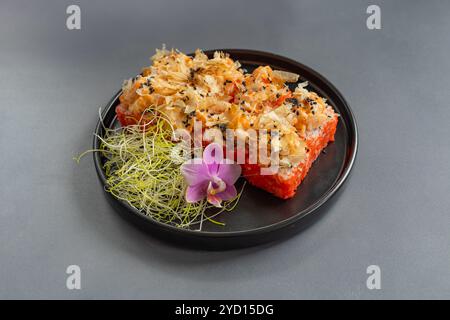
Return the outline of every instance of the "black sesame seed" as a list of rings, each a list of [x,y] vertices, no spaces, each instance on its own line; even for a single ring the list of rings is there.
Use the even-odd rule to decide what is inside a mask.
[[[287,98],[286,101],[290,103],[291,103],[296,106],[297,105],[299,104],[298,100],[295,98]]]

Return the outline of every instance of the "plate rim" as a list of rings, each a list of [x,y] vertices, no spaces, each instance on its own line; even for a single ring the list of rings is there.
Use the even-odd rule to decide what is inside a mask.
[[[268,225],[246,230],[228,231],[207,231],[191,229],[185,229],[160,222],[142,214],[139,210],[131,206],[126,202],[116,198],[111,195],[113,199],[129,212],[156,227],[160,227],[164,231],[196,237],[209,238],[231,238],[245,236],[255,236],[265,234],[276,231],[293,224],[301,220],[315,212],[331,198],[341,187],[347,179],[354,165],[358,151],[359,143],[358,128],[354,113],[346,100],[339,90],[325,77],[321,74],[313,69],[295,60],[276,54],[264,51],[247,49],[213,49],[203,51],[207,56],[217,51],[222,51],[234,55],[238,54],[242,55],[246,54],[255,55],[267,59],[273,59],[305,69],[311,74],[329,87],[332,92],[337,96],[348,115],[350,125],[347,129],[352,132],[353,139],[349,144],[347,149],[351,148],[351,155],[347,156],[348,162],[344,170],[333,184],[316,202],[292,216],[281,221]],[[101,114],[101,118],[97,122],[94,133],[93,146],[94,150],[98,149],[100,139],[96,136],[101,132],[103,125],[102,120],[110,113],[115,103],[123,91],[120,89],[106,105]],[[94,152],[93,156],[95,168],[99,179],[105,192],[106,182],[106,176],[101,164],[101,157],[99,152]]]

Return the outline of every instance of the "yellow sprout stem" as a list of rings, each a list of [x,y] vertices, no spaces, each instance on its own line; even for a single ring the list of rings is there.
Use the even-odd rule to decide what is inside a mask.
[[[177,143],[170,140],[173,135],[173,127],[164,114],[153,113],[154,119],[151,126],[142,124],[128,126],[118,129],[105,128],[105,133],[103,137],[97,136],[100,141],[100,148],[85,151],[73,160],[79,162],[82,157],[91,152],[100,152],[103,158],[102,164],[107,178],[105,190],[118,199],[124,201],[145,215],[155,220],[182,228],[191,228],[199,224],[198,230],[202,230],[204,220],[219,225],[225,224],[213,219],[218,215],[226,211],[232,211],[236,206],[243,191],[244,185],[235,199],[223,202],[223,207],[218,210],[205,200],[194,203],[188,203],[185,198],[185,191],[187,186],[180,170],[180,162],[172,158],[172,151]],[[148,112],[152,112],[150,108]]]

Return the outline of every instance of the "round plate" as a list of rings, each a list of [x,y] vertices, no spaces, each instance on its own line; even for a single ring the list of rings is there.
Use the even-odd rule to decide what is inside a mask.
[[[259,51],[234,49],[217,49],[229,53],[234,60],[238,60],[248,72],[261,65],[268,65],[275,69],[289,71],[300,75],[299,81],[309,81],[307,88],[326,98],[328,102],[340,116],[334,142],[330,143],[314,163],[307,176],[299,187],[295,196],[288,200],[282,200],[264,191],[247,184],[235,211],[223,213],[214,219],[225,223],[225,226],[219,226],[208,222],[204,223],[201,231],[177,228],[154,220],[142,214],[136,209],[106,193],[108,199],[121,215],[153,235],[184,245],[209,249],[226,249],[251,246],[290,236],[309,224],[331,207],[324,205],[340,188],[348,176],[355,159],[358,145],[357,128],[351,109],[341,94],[329,81],[312,69],[300,63],[281,56]],[[116,126],[115,108],[119,102],[120,90],[105,108],[102,115],[104,124],[110,127]],[[101,183],[105,187],[106,180],[102,165],[102,154],[94,153],[95,166]],[[101,137],[105,134],[100,120],[94,132]],[[94,135],[94,149],[98,149],[100,140]],[[216,50],[204,52],[210,57]]]

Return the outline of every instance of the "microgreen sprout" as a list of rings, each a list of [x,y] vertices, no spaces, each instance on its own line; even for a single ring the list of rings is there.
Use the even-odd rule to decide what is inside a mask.
[[[89,150],[93,152],[100,152],[103,159],[102,164],[106,177],[106,183],[105,190],[118,199],[124,201],[144,215],[160,222],[182,228],[189,228],[201,230],[204,221],[209,221],[220,225],[224,224],[213,219],[220,213],[233,210],[240,198],[242,190],[232,199],[223,202],[221,208],[216,208],[203,199],[197,202],[190,203],[186,201],[185,196],[187,185],[180,169],[181,163],[188,159],[177,159],[172,151],[177,144],[172,139],[173,129],[166,117],[161,114],[154,114],[154,120],[149,124],[137,124],[115,129],[104,128],[105,132],[103,136],[98,136],[100,144],[99,150]],[[86,151],[74,160],[79,161]],[[184,157],[189,153],[183,153]]]

